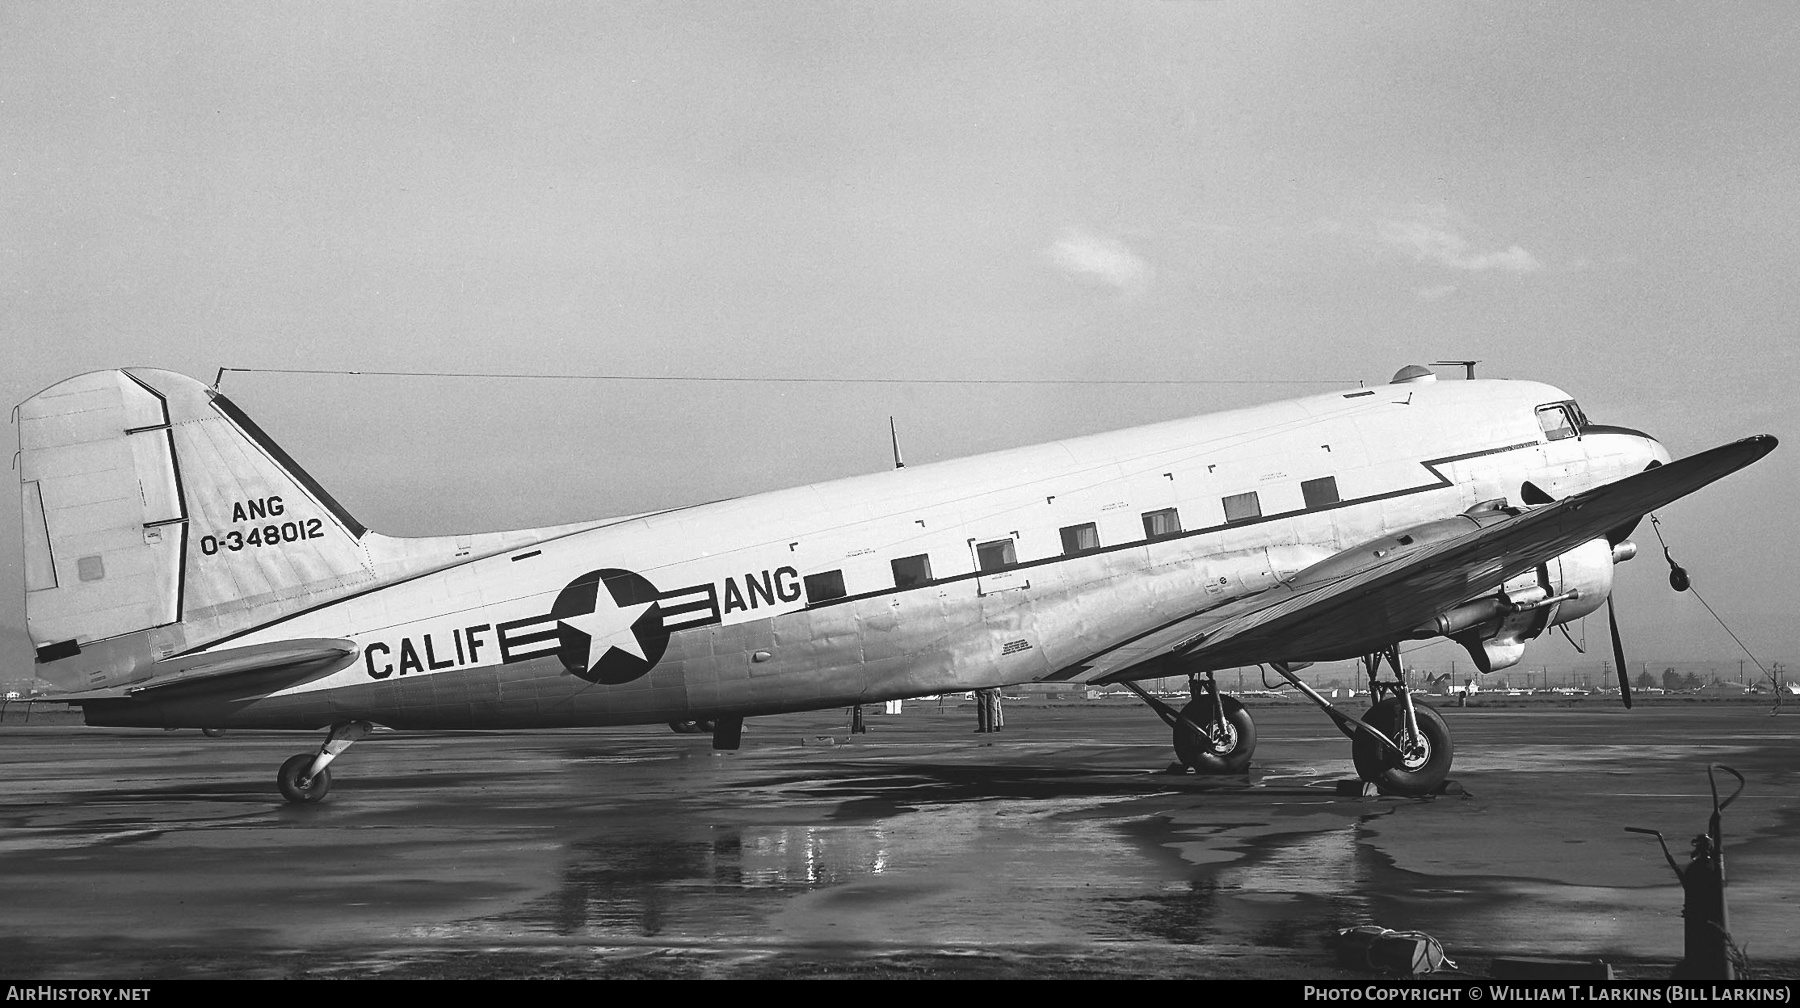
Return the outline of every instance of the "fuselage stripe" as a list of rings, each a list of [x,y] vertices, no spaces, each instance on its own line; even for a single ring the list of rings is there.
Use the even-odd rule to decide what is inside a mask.
[[[1023,562],[993,571],[975,571],[938,578],[901,588],[893,586],[808,603],[806,611],[876,598],[889,597],[1005,572],[1017,571],[1146,546],[1151,543],[1165,543],[1317,513],[1443,489],[1455,485],[1439,467],[1467,460],[1538,446],[1541,442],[1531,440],[1419,462],[1435,478],[1433,482],[1308,508],[1302,508],[1146,539],[1141,539]],[[703,584],[663,592],[664,633],[684,632],[716,625],[721,621],[714,585]],[[540,634],[513,636],[511,630],[551,620],[548,613],[500,624],[504,652],[510,661],[549,655],[551,650],[523,655],[513,650],[549,638]],[[265,629],[314,611],[337,605],[393,585],[382,585],[265,623],[190,649],[183,654],[206,650],[228,640]],[[691,610],[696,615],[671,626],[668,615],[686,616]],[[692,603],[679,603],[671,609],[668,601],[699,595]],[[1144,633],[1154,633],[1160,626]]]

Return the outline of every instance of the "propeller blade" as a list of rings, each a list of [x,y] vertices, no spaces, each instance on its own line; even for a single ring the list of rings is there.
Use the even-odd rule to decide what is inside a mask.
[[[1629,710],[1632,706],[1632,695],[1628,668],[1626,662],[1612,597],[1609,592],[1607,601],[1608,617],[1614,658],[1623,704]]]

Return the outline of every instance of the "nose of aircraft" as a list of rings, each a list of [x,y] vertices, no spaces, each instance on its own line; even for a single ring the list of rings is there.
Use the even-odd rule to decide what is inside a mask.
[[[1672,455],[1661,442],[1647,433],[1630,428],[1604,425],[1589,425],[1581,431],[1585,437],[1596,435],[1617,438],[1618,449],[1635,462],[1624,467],[1630,472],[1641,471],[1669,463],[1672,459]]]

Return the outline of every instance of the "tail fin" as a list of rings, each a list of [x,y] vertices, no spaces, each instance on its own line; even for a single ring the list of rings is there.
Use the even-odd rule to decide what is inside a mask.
[[[228,400],[192,378],[158,369],[100,371],[65,380],[19,406],[28,626],[41,665],[60,662],[104,642],[128,638],[129,647],[104,646],[79,664],[87,687],[110,686],[141,674],[143,664],[372,584],[377,576],[364,539],[367,531]]]

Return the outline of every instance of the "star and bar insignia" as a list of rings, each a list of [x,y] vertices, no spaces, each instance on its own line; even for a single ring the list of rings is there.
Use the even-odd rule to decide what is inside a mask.
[[[594,683],[621,684],[644,676],[663,657],[670,633],[665,627],[658,589],[642,576],[627,570],[608,568],[586,573],[568,584],[557,597],[549,615],[556,621],[559,659],[572,674]]]

